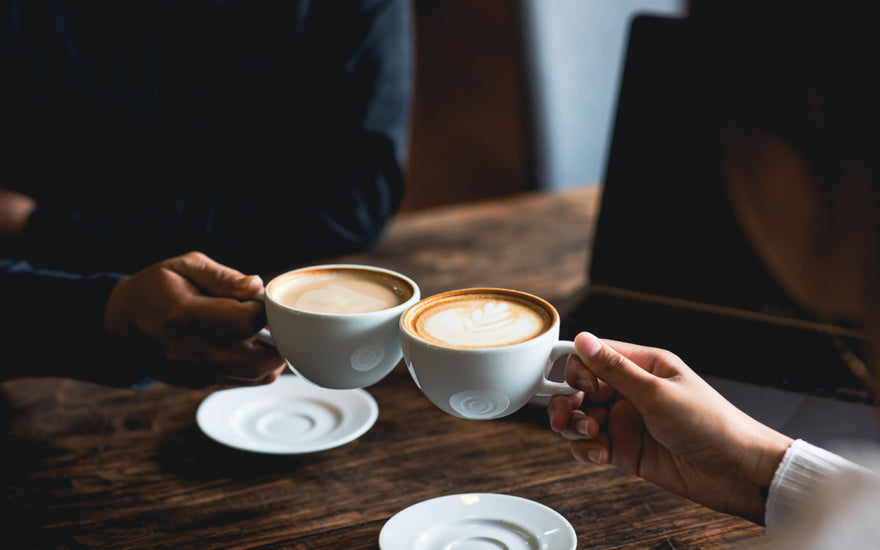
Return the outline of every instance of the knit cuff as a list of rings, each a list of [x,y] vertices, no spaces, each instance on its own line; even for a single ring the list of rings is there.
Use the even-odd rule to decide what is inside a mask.
[[[788,531],[788,526],[808,509],[816,504],[814,499],[822,492],[824,484],[830,479],[847,471],[865,471],[862,467],[837,455],[798,439],[793,442],[786,452],[776,471],[772,480],[766,505],[765,520],[768,537],[777,537]]]

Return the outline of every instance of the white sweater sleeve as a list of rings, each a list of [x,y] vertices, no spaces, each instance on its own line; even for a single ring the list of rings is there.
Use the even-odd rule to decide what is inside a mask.
[[[808,510],[816,506],[817,501],[826,489],[828,481],[847,472],[870,473],[868,470],[842,457],[801,440],[795,440],[786,452],[774,475],[770,488],[766,505],[765,520],[768,536],[772,538],[787,532],[794,521],[806,514]]]

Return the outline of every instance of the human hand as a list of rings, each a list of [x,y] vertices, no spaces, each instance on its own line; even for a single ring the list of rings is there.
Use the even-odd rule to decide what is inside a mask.
[[[548,409],[552,429],[571,441],[571,452],[579,462],[600,464],[609,463],[689,499],[718,511],[738,515],[763,525],[766,493],[776,469],[792,440],[753,419],[727,401],[678,357],[665,350],[600,339],[588,333],[581,333],[575,339],[576,356],[572,355],[566,366],[566,380],[581,391],[569,396],[556,396],[549,402]]]
[[[260,385],[274,381],[284,369],[284,362],[274,349],[257,341],[255,335],[265,324],[264,304],[254,299],[263,291],[262,281],[256,276],[246,277],[240,272],[219,264],[201,253],[192,252],[157,263],[119,282],[111,294],[105,312],[105,329],[109,336],[123,345],[129,363],[134,362],[140,373],[170,384],[189,387]]]

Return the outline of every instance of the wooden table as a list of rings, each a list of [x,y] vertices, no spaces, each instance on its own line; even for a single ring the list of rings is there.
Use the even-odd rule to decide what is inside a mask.
[[[389,377],[368,389],[379,404],[378,422],[361,438],[337,448],[309,455],[262,455],[226,448],[203,435],[195,421],[196,408],[209,393],[162,386],[141,392],[113,389],[66,379],[20,379],[0,385],[5,425],[2,473],[4,548],[199,548],[290,548],[377,549],[380,529],[397,512],[420,501],[442,495],[479,492],[504,493],[538,501],[558,511],[573,524],[581,548],[722,548],[763,542],[763,529],[747,522],[710,511],[611,467],[583,466],[570,457],[567,443],[550,430],[545,409],[532,405],[501,421],[467,421],[445,415],[422,396],[401,364]],[[481,285],[510,287],[536,293],[558,304],[585,284],[585,269],[599,193],[594,186],[558,193],[536,193],[399,215],[373,250],[330,260],[373,264],[398,270],[416,279],[425,296],[449,289]]]

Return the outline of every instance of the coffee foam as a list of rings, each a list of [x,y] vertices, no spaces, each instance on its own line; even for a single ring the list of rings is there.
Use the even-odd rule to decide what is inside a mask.
[[[553,316],[541,305],[520,297],[514,293],[507,294],[500,292],[462,293],[427,301],[409,317],[410,330],[426,340],[446,346],[471,348],[503,346],[526,341],[546,331],[553,324]]]
[[[326,269],[298,272],[272,286],[270,292],[277,301],[291,308],[317,313],[330,313],[337,314],[364,313],[391,308],[403,303],[412,295],[412,290],[397,278],[383,273],[350,268],[348,269]]]
[[[325,286],[305,291],[297,296],[290,305],[297,309],[316,312],[330,312],[334,313],[347,312],[362,312],[377,311],[391,306],[395,302],[378,298],[351,288],[336,284],[329,284]]]

